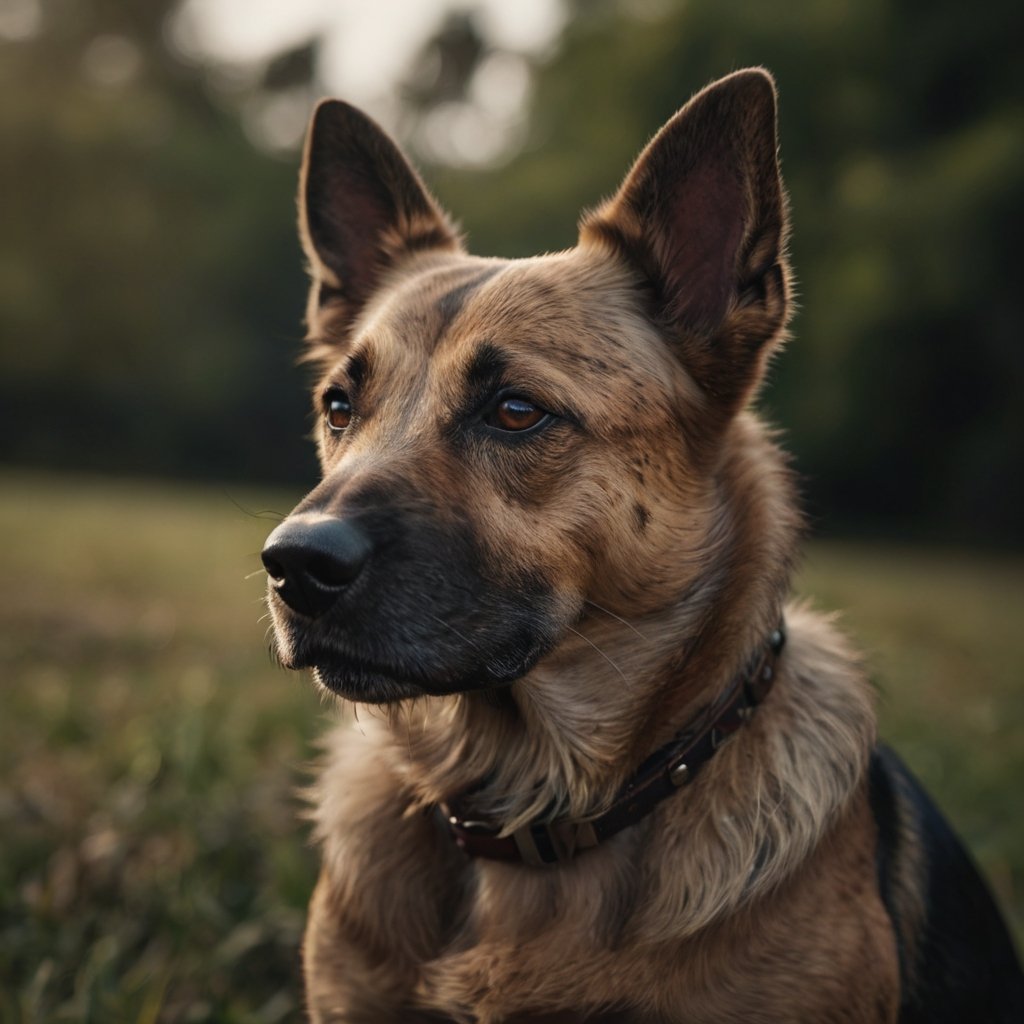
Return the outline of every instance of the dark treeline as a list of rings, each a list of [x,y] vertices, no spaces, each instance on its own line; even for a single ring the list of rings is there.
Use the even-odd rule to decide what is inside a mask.
[[[476,252],[520,255],[572,245],[578,211],[608,193],[645,139],[701,84],[734,68],[755,62],[772,68],[780,84],[783,167],[790,190],[801,309],[761,404],[787,433],[818,528],[1001,543],[1024,540],[1024,342],[1020,255],[1024,153],[1024,7],[999,0],[967,6],[948,0],[622,2],[579,0],[558,45],[533,67],[524,143],[510,160],[484,171],[448,166],[419,130],[440,105],[466,98],[491,49],[471,18],[451,20],[431,43],[402,92],[408,141],[429,164],[426,175],[462,223]],[[174,56],[165,43],[168,4],[47,2],[39,30],[20,41],[0,41],[0,460],[102,471],[309,482],[314,474],[301,372],[296,367],[304,284],[292,220],[297,155],[271,156],[253,147],[240,126],[237,100],[212,84],[210,71]],[[288,55],[246,88],[270,90],[313,75],[308,52]]]

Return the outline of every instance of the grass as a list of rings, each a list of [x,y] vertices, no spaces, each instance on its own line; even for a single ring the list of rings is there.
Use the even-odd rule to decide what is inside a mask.
[[[0,485],[2,662],[7,666],[0,744],[0,1004],[4,1021],[272,1021],[296,1019],[300,1002],[297,950],[314,868],[294,799],[321,711],[309,685],[271,666],[260,620],[263,579],[252,576],[269,523],[237,508],[264,508],[252,495],[210,487],[208,491],[9,476]]]
[[[292,496],[252,494],[237,488],[190,488],[7,473],[0,476],[0,660],[4,666],[0,761],[0,1021],[278,1022],[302,1016],[298,950],[306,902],[316,873],[295,797],[315,740],[329,715],[306,680],[275,669],[266,654],[258,552],[273,520],[252,512],[291,507]],[[1024,921],[1024,827],[1016,793],[1024,768],[1024,715],[1020,674],[1024,653],[1024,563],[1019,558],[831,543],[813,546],[798,587],[826,608],[848,608],[844,621],[865,649],[880,686],[883,729],[938,798],[984,868],[1019,932]]]

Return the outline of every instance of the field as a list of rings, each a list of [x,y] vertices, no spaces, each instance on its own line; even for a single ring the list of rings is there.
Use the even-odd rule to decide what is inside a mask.
[[[276,669],[267,654],[258,551],[275,518],[265,510],[286,511],[296,496],[252,493],[236,487],[180,487],[6,473],[0,476],[0,649],[3,693],[0,743],[0,1021],[275,1022],[300,1018],[301,998],[297,952],[314,866],[295,793],[314,754],[314,738],[337,712],[321,703],[306,679]],[[1024,923],[1024,822],[1017,788],[1024,777],[1024,559],[857,544],[812,545],[798,588],[822,608],[846,608],[843,620],[867,652],[881,695],[882,728],[934,793],[974,852],[1021,936]]]

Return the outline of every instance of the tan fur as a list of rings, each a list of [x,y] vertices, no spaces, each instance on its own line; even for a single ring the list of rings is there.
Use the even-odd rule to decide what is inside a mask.
[[[876,731],[872,697],[858,662],[826,618],[786,601],[800,526],[790,474],[771,434],[746,407],[784,330],[790,277],[784,259],[785,203],[774,162],[774,94],[767,75],[747,71],[703,93],[656,137],[615,197],[584,220],[577,249],[526,261],[482,260],[462,252],[435,205],[363,126],[307,149],[307,160],[331,169],[371,146],[397,184],[398,225],[360,208],[360,230],[338,242],[329,211],[303,230],[314,278],[309,314],[311,351],[322,375],[315,394],[347,384],[355,360],[370,368],[360,386],[358,427],[347,438],[321,433],[324,480],[302,506],[341,517],[368,488],[393,487],[395,514],[425,515],[453,530],[471,523],[486,571],[503,580],[540,572],[549,589],[558,642],[510,686],[368,706],[331,736],[311,799],[324,868],[310,911],[304,954],[310,1012],[315,1021],[395,1021],[864,1022],[896,1020],[899,975],[894,937],[877,889],[865,773]],[[500,822],[506,834],[535,817],[584,819],[605,809],[636,766],[730,684],[784,613],[789,637],[769,699],[688,787],[600,847],[546,870],[465,857],[438,824],[436,805],[466,790],[472,815]],[[518,385],[541,405],[579,423],[530,448],[451,447],[466,378],[482,340],[494,337]],[[286,609],[273,605],[282,661],[293,657]],[[304,209],[330,206],[333,186],[311,189],[306,172]],[[436,617],[436,630],[458,633],[469,625]],[[735,153],[717,127],[724,119],[735,127]],[[708,278],[705,293],[692,294],[693,276]],[[703,242],[726,255],[705,260]]]
[[[568,869],[539,871],[487,861],[475,862],[463,884],[474,888],[468,907],[453,912],[451,892],[424,900],[425,882],[453,869],[450,842],[417,807],[429,798],[431,743],[478,748],[462,762],[469,782],[490,762],[485,751],[501,752],[503,766],[516,759],[531,784],[572,756],[553,733],[549,749],[539,741],[528,752],[510,748],[496,710],[489,720],[482,708],[417,708],[402,722],[361,715],[357,731],[347,727],[333,737],[318,787],[317,835],[323,844],[325,886],[358,936],[354,945],[387,948],[394,975],[373,988],[425,999],[459,1020],[459,1007],[473,1007],[480,1021],[497,1021],[513,1010],[629,1003],[658,1020],[824,1020],[782,985],[774,1003],[766,998],[763,978],[749,974],[749,952],[708,963],[688,949],[709,926],[719,927],[741,911],[772,920],[779,886],[790,886],[801,914],[787,918],[784,957],[802,974],[812,960],[840,986],[851,984],[865,965],[883,969],[868,1008],[843,1020],[878,1020],[875,997],[895,1003],[895,950],[873,882],[869,825],[860,784],[873,731],[872,704],[854,662],[827,625],[803,608],[787,612],[792,637],[774,697],[744,733],[720,752],[698,786]],[[820,846],[849,848],[851,837],[864,848],[856,864],[831,864],[815,887],[808,886],[808,860]],[[828,901],[873,900],[872,925],[857,920],[855,934],[836,934]],[[314,911],[310,933],[336,928],[328,963],[335,962],[346,943],[336,910],[324,916]],[[454,780],[443,770],[433,799],[449,794]],[[719,988],[732,992],[739,1005],[711,997]],[[692,973],[699,965],[701,995],[694,1001]],[[758,923],[746,917],[740,931],[757,932]],[[319,979],[317,956],[312,955],[308,970]],[[354,948],[345,954],[346,972],[352,972]],[[393,823],[380,819],[382,807],[394,813]],[[401,983],[411,970],[415,980],[410,989]],[[859,806],[854,825],[843,819]]]

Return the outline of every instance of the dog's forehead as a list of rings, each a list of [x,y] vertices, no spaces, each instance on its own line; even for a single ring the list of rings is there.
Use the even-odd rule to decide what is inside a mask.
[[[362,354],[378,376],[432,378],[448,388],[459,388],[479,365],[482,354],[502,353],[516,369],[546,373],[569,388],[584,381],[606,381],[610,387],[666,388],[678,373],[678,365],[652,323],[644,314],[632,279],[608,260],[593,260],[573,251],[521,260],[460,258],[408,275],[383,293],[365,317],[351,350]]]
[[[338,353],[341,363],[350,362],[355,356],[373,366],[375,374],[400,372],[403,368],[416,373],[431,356],[472,293],[503,270],[503,261],[463,257],[436,260],[418,261],[409,269],[388,281],[369,302],[351,333],[348,341]]]

